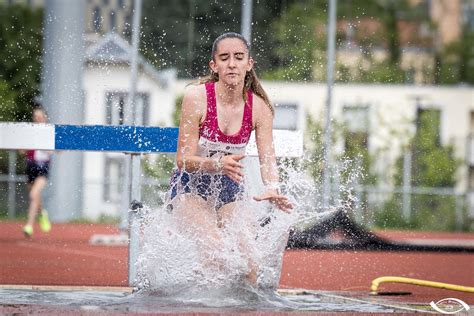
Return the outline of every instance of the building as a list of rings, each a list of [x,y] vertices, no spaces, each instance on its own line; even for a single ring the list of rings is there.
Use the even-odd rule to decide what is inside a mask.
[[[339,134],[333,146],[333,154],[342,154],[346,149],[348,144],[356,139],[367,146],[368,151],[374,159],[371,168],[377,179],[375,191],[384,192],[394,189],[394,175],[396,168],[396,161],[409,151],[407,147],[409,141],[416,131],[418,114],[426,110],[434,111],[439,119],[439,139],[441,145],[453,144],[455,157],[461,162],[456,174],[457,183],[453,193],[459,197],[456,212],[461,204],[467,207],[468,217],[474,223],[474,86],[395,85],[367,84],[338,84],[333,87],[333,97],[332,114],[334,125],[343,126],[347,132]],[[270,98],[276,105],[276,113],[274,123],[275,128],[288,128],[295,116],[299,118],[296,126],[305,129],[305,117],[310,116],[324,127],[327,89],[324,84],[306,83],[264,82],[264,86]],[[370,195],[371,204],[382,203],[389,195],[383,193]],[[288,116],[289,111],[294,113]]]
[[[4,4],[8,5],[19,4],[25,5],[32,8],[43,7],[44,5],[45,0],[0,0],[0,4]]]
[[[85,3],[85,32],[90,33],[105,34],[109,32],[115,32],[124,36],[129,36],[131,28],[132,16],[132,0],[83,0]],[[44,7],[46,0],[0,0],[0,4],[4,3],[8,5],[17,4],[22,4],[32,8]]]
[[[348,85],[336,85],[333,90],[333,117],[335,121],[344,125],[349,131],[366,133],[368,150],[379,155],[376,168],[382,179],[385,174],[387,181],[391,178],[388,172],[393,166],[395,161],[401,154],[403,148],[415,131],[415,124],[418,111],[425,109],[434,109],[439,111],[440,119],[439,131],[441,144],[453,144],[458,158],[465,162],[468,154],[467,142],[474,127],[474,87],[467,87],[388,85],[346,84]],[[326,86],[322,84],[297,84],[273,82],[266,82],[265,86],[271,98],[277,104],[292,104],[296,108],[301,107],[303,111],[315,119],[324,123],[326,92]],[[465,163],[459,172],[458,183],[458,189],[465,192],[468,188],[467,166]],[[344,140],[340,139],[335,148],[338,153],[344,151]],[[303,121],[299,125],[304,126]]]
[[[84,124],[91,125],[122,125],[124,120],[124,109],[127,103],[128,92],[130,87],[130,70],[129,66],[132,48],[127,41],[115,33],[108,33],[97,42],[87,41],[83,79],[83,85],[85,93],[84,115]],[[84,152],[84,179],[83,216],[87,218],[96,219],[103,215],[114,217],[120,216],[120,209],[122,186],[122,169],[124,157],[123,153],[104,153]],[[174,94],[173,87],[177,72],[173,69],[158,71],[141,56],[139,58],[136,103],[136,119],[138,125],[167,126],[173,126],[172,118],[174,110]]]
[[[132,0],[87,0],[86,4],[85,27],[85,33],[95,33],[104,34],[112,31],[126,36],[130,35],[132,19]]]
[[[398,14],[396,25],[400,50],[399,66],[405,74],[405,83],[429,84],[434,82],[437,58],[446,46],[461,39],[464,25],[473,30],[474,20],[474,0],[410,0],[409,2],[413,9],[407,16]],[[389,59],[389,54],[386,39],[383,39],[380,32],[384,29],[384,25],[375,17],[358,17],[357,20],[339,18],[337,24],[338,33],[342,35],[342,41],[336,53],[337,62],[343,70],[339,76],[348,76],[357,80],[362,69],[368,71],[373,63],[380,63]],[[409,17],[410,13],[418,18]],[[369,41],[369,45],[363,44]]]

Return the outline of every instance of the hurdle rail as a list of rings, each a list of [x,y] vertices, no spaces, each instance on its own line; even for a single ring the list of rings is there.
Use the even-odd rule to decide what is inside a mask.
[[[0,150],[22,150],[31,149],[55,151],[87,151],[110,152],[122,152],[139,162],[142,153],[175,153],[177,148],[178,128],[171,127],[119,126],[91,125],[65,125],[22,123],[2,123],[0,125]],[[128,284],[133,287],[136,276],[135,263],[138,255],[139,237],[139,229],[137,221],[141,204],[140,197],[140,174],[139,168],[132,168],[132,174],[129,180],[131,188],[130,205],[128,220],[129,234],[128,257]],[[301,157],[303,153],[303,136],[302,131],[274,130],[274,141],[275,153],[277,157]],[[258,156],[254,133],[247,147],[246,156]]]

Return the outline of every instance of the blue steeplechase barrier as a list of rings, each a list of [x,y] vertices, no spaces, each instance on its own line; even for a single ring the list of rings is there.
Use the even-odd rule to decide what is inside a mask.
[[[132,163],[138,163],[131,169],[132,175],[128,180],[131,187],[131,205],[128,219],[129,235],[129,284],[132,285],[136,275],[135,264],[138,255],[139,237],[137,221],[139,215],[140,201],[134,201],[134,192],[139,192],[140,162],[140,153],[174,153],[177,149],[178,128],[173,127],[159,128],[161,127],[88,125],[65,125],[22,123],[14,123],[0,122],[0,150],[13,150],[30,149],[60,151],[89,151],[122,152],[132,157]],[[303,153],[303,136],[301,131],[274,130],[274,144],[276,156],[281,157],[301,157]],[[252,136],[247,148],[247,156],[257,156],[257,149],[254,136]]]

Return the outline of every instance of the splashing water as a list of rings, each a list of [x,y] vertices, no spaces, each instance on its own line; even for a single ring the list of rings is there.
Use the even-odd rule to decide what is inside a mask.
[[[215,304],[216,299],[229,305],[239,305],[253,299],[261,299],[260,293],[274,293],[279,283],[283,253],[287,244],[289,229],[303,230],[329,216],[339,209],[349,207],[355,198],[351,193],[350,182],[361,173],[352,167],[351,162],[344,162],[338,170],[333,170],[332,174],[350,173],[346,181],[340,181],[338,198],[334,199],[329,210],[321,210],[321,184],[309,177],[299,166],[285,166],[285,183],[282,193],[286,195],[294,205],[294,209],[289,213],[284,212],[265,202],[256,202],[252,198],[265,190],[261,182],[257,157],[246,157],[244,162],[245,178],[245,197],[235,203],[234,216],[224,225],[215,222],[207,226],[215,217],[204,217],[184,218],[183,214],[194,212],[185,201],[178,200],[172,209],[167,206],[167,194],[161,191],[156,197],[162,201],[163,207],[154,210],[144,209],[140,225],[141,240],[137,266],[137,276],[136,285],[139,293],[178,298],[182,301]],[[256,280],[250,276],[256,269]]]

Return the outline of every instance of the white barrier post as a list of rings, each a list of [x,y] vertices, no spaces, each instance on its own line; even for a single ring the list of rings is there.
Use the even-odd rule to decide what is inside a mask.
[[[8,218],[12,220],[15,216],[16,210],[15,200],[16,192],[16,179],[16,165],[17,155],[16,151],[9,151],[9,159],[8,157],[9,162],[8,171],[9,175],[8,190]]]

